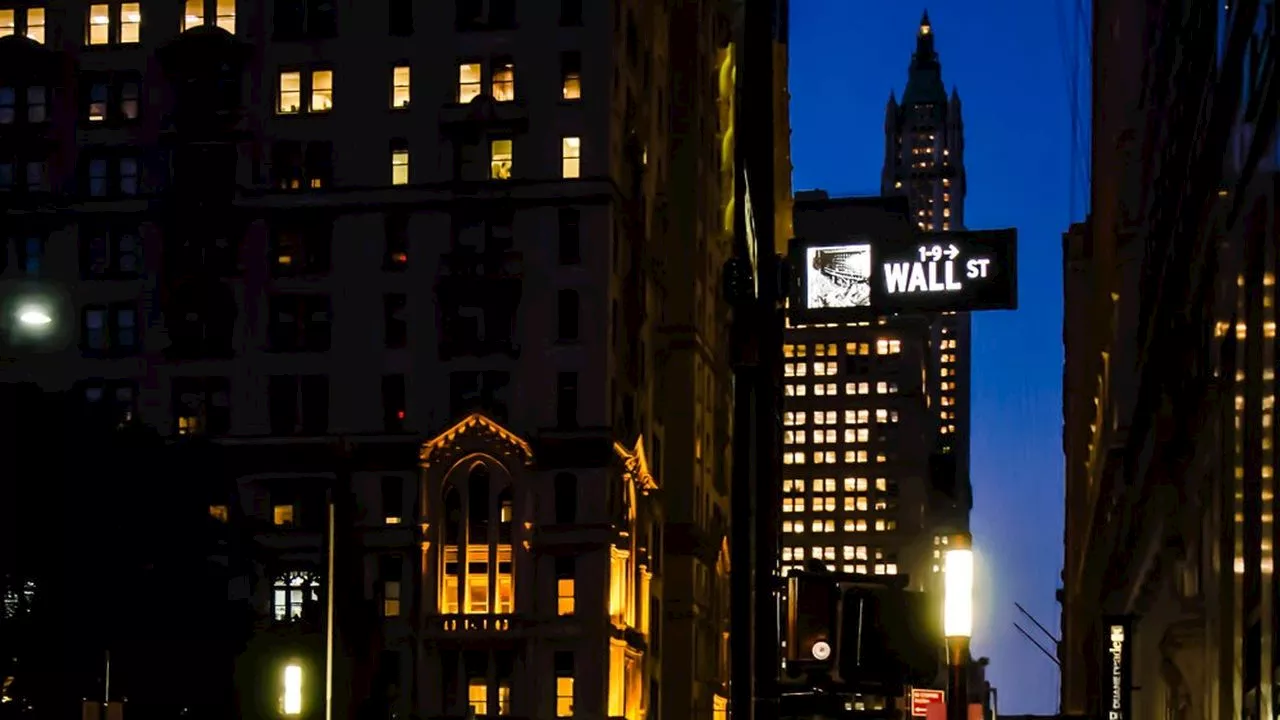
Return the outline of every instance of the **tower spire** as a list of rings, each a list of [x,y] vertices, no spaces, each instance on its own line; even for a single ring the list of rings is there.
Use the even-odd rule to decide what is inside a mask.
[[[923,11],[917,33],[917,42],[915,51],[912,56],[907,87],[904,93],[902,106],[919,104],[945,103],[947,94],[941,78],[941,66],[934,42],[935,37],[927,10]]]

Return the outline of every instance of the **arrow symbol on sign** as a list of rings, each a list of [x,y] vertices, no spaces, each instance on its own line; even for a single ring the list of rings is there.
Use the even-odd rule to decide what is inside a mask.
[[[960,254],[960,250],[953,244],[950,244],[946,252],[948,259],[954,260]]]

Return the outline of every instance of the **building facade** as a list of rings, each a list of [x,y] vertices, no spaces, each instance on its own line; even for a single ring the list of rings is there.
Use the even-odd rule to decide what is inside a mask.
[[[1274,408],[1277,204],[1273,81],[1276,64],[1269,43],[1274,7],[1267,1],[1170,9],[1138,3],[1094,3],[1092,208],[1089,217],[1064,236],[1066,524],[1061,655],[1063,713],[1089,715],[1116,709],[1134,718],[1263,718],[1274,713],[1277,622],[1273,563],[1276,461]]]
[[[960,313],[936,318],[902,315],[849,326],[789,326],[784,351],[784,464],[782,522],[783,568],[798,568],[813,560],[838,571],[874,574],[909,574],[912,589],[930,588],[949,535],[967,531],[971,503],[968,482],[968,317]],[[910,243],[915,232],[962,229],[964,196],[963,135],[958,95],[945,93],[931,25],[926,14],[918,29],[916,50],[901,105],[891,97],[887,111],[882,198],[831,198],[821,191],[797,195],[794,226],[800,237],[836,241],[861,233]]]
[[[234,491],[208,497],[211,517],[251,530],[251,572],[232,581],[229,594],[253,610],[256,629],[236,673],[241,717],[369,712],[378,717],[643,717],[711,717],[727,679],[726,529],[730,382],[719,277],[733,230],[723,219],[732,197],[732,17],[717,3],[459,1],[444,4],[205,0],[142,2],[0,2],[0,222],[1,382],[34,382],[181,441],[206,440]],[[302,699],[295,700],[284,666],[300,668]],[[324,679],[329,647],[339,659]]]

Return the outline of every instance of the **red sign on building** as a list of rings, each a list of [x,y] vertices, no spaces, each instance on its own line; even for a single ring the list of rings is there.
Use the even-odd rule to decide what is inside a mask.
[[[937,704],[941,706],[945,703],[945,693],[941,690],[913,688],[911,692],[910,704],[912,717],[922,718],[927,717],[930,705]]]

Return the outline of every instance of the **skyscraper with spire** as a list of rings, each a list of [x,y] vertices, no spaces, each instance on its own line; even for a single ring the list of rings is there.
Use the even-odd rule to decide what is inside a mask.
[[[969,320],[967,315],[932,316],[903,314],[850,323],[787,326],[783,348],[783,469],[781,493],[781,563],[784,573],[818,562],[834,571],[880,575],[908,574],[911,589],[935,589],[945,537],[967,529],[971,497],[968,475],[968,426]],[[886,161],[882,196],[834,198],[819,189],[796,194],[794,222],[797,236],[821,242],[846,240],[852,232],[909,240],[915,230],[941,231],[961,228],[963,203],[962,129],[957,95],[947,96],[927,14],[921,23],[909,80],[901,104],[891,98],[886,125]]]
[[[935,45],[936,37],[926,9],[920,21],[906,85],[900,102],[890,93],[885,116],[885,159],[882,172],[881,194],[907,196],[911,219],[920,231],[964,230],[965,171],[964,164],[964,132],[960,97],[954,86],[949,96],[942,77],[942,67]],[[972,494],[969,475],[970,399],[970,317],[965,312],[941,316],[931,324],[928,395],[938,423],[936,454],[932,467],[932,479],[941,498],[950,499],[950,508],[936,506],[930,514],[948,530],[967,530]]]

